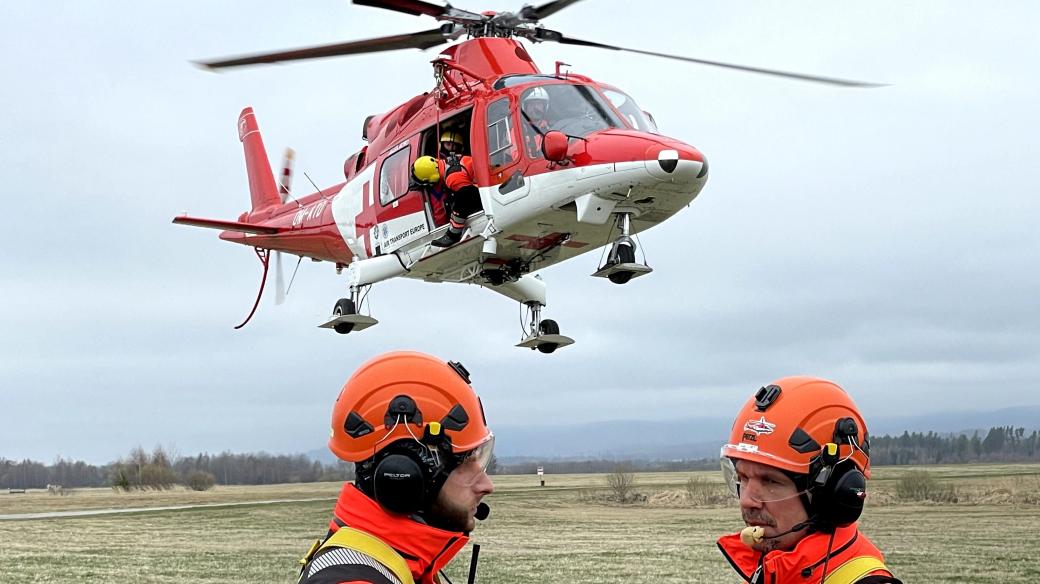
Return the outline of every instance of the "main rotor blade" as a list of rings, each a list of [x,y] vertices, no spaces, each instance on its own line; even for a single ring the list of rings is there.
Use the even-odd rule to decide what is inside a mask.
[[[478,23],[486,20],[483,15],[464,10],[455,8],[448,4],[442,6],[418,0],[353,0],[354,4],[396,11],[416,16],[426,15],[431,16],[439,20],[448,20],[460,23]]]
[[[407,34],[389,36],[348,42],[295,49],[277,52],[249,55],[208,62],[197,62],[198,65],[212,70],[254,64],[271,63],[386,51],[410,48],[427,49],[449,41],[454,35],[445,32],[440,28]],[[453,26],[446,23],[446,27]]]
[[[435,17],[441,16],[447,12],[448,8],[419,0],[353,0],[353,3],[357,5],[373,7],[396,11],[416,16],[427,15]]]
[[[526,6],[521,9],[521,14],[526,18],[536,20],[540,20],[582,0],[554,0],[537,7],[531,6]]]
[[[595,42],[566,37],[560,33],[546,29],[538,29],[537,37],[541,40],[553,41],[565,44],[584,46],[629,52],[707,65],[792,79],[848,87],[872,88],[886,86],[883,84],[796,73],[763,68],[746,66],[702,59],[636,49],[626,48]]]

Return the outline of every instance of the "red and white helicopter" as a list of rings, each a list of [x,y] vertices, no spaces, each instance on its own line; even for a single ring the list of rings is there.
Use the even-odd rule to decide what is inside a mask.
[[[238,134],[244,148],[252,207],[235,221],[178,216],[174,223],[221,229],[220,239],[253,247],[265,271],[251,319],[262,294],[272,250],[334,263],[338,273],[346,269],[349,297],[338,300],[325,326],[343,334],[373,326],[379,321],[360,312],[371,284],[399,276],[431,281],[477,284],[522,303],[530,312],[524,339],[517,345],[548,353],[575,341],[561,334],[556,321],[540,318],[546,303],[546,285],[532,272],[600,248],[599,242],[614,241],[594,274],[621,285],[652,270],[637,257],[634,235],[667,219],[695,200],[708,179],[708,165],[702,153],[689,144],[660,134],[652,117],[621,89],[557,67],[552,74],[541,73],[519,40],[555,42],[631,52],[808,81],[863,88],[873,84],[755,68],[632,49],[576,39],[542,27],[539,21],[579,0],[558,0],[512,12],[473,12],[416,0],[353,0],[357,4],[434,17],[446,24],[427,31],[199,63],[211,69],[411,48],[426,49],[467,36],[467,40],[447,47],[433,62],[436,86],[381,115],[368,116],[361,129],[367,145],[344,162],[344,182],[287,202],[293,157],[288,150],[279,185],[274,177],[252,108],[245,108],[238,119]],[[464,153],[471,156],[482,209],[468,218],[462,241],[445,249],[430,245],[448,228],[444,210],[410,179],[412,164],[420,155],[438,156],[438,139],[446,128],[467,136]],[[524,104],[535,96],[549,104],[535,109],[544,118],[534,121]],[[276,262],[280,295],[282,291],[280,262]]]

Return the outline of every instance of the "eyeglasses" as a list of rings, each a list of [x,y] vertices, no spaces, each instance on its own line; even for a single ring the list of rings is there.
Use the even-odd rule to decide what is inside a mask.
[[[722,457],[721,464],[724,479],[731,494],[739,499],[744,494],[754,501],[760,503],[778,502],[798,497],[808,492],[807,490],[799,490],[792,480],[787,477],[777,477],[767,474],[762,476],[750,477],[738,472],[734,460],[728,457]]]
[[[494,445],[494,435],[489,433],[487,439],[474,449],[457,456],[455,468],[447,479],[465,486],[471,486],[480,480],[484,475],[493,455]]]

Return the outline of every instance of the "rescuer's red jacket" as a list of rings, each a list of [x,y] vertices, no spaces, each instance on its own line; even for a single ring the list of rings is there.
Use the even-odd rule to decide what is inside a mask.
[[[849,584],[856,582],[863,584],[900,583],[884,565],[884,558],[876,546],[863,534],[858,531],[857,524],[835,530],[833,542],[830,535],[818,532],[807,535],[790,551],[773,550],[764,554],[743,544],[738,533],[721,537],[716,544],[731,565],[746,582],[758,584],[816,584],[820,582],[826,560],[827,584]],[[871,558],[879,562],[881,566],[851,579],[838,580],[839,568],[857,558]],[[846,573],[854,565],[850,564],[842,573]]]
[[[460,201],[457,197],[461,190],[467,187],[475,187],[472,158],[468,156],[461,156],[454,160],[450,161],[443,158],[437,158],[438,171],[441,178],[438,183],[429,188],[432,214],[436,225],[441,225],[446,223],[455,203]],[[467,215],[473,211],[472,207],[471,196],[462,195],[466,199],[460,207],[461,215]]]
[[[473,175],[473,165],[471,156],[460,156],[454,159],[448,159],[438,158],[437,162],[440,175],[443,179],[445,186],[453,192],[457,192],[467,186],[474,186]]]
[[[434,584],[436,575],[468,543],[468,538],[464,533],[446,531],[427,525],[409,517],[388,512],[350,483],[345,483],[335,507],[334,517],[330,524],[330,532],[338,531],[341,525],[370,534],[391,547],[406,562],[416,584]],[[397,580],[390,571],[373,568],[373,559],[360,552],[349,550],[356,561],[334,564],[314,572],[308,577],[301,580],[301,584],[396,584]],[[322,558],[319,552],[312,563],[317,564]]]

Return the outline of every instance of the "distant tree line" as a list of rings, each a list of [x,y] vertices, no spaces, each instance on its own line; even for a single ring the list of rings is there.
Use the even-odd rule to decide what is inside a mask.
[[[353,480],[353,465],[341,462],[326,464],[303,455],[276,455],[262,452],[238,454],[227,452],[216,454],[203,453],[193,456],[178,456],[158,447],[150,453],[139,447],[132,450],[127,457],[105,465],[96,465],[58,458],[50,465],[27,459],[16,461],[0,458],[0,489],[44,488],[48,485],[61,485],[65,487],[113,487],[123,489],[164,489],[179,484],[202,490],[214,484],[241,485]],[[986,433],[954,434],[906,432],[897,436],[873,436],[870,440],[870,457],[873,465],[948,464],[980,462],[1040,462],[1040,431],[1027,432],[1023,427],[1002,426],[990,428]],[[547,474],[584,473],[613,473],[621,463],[628,469],[641,472],[711,470],[719,468],[717,459],[651,460],[545,460],[504,461],[495,457],[487,470],[493,474],[534,474],[540,465]]]
[[[214,455],[204,453],[193,456],[178,456],[160,447],[149,453],[139,447],[133,449],[127,457],[104,465],[94,465],[81,461],[70,461],[59,457],[51,466],[28,459],[18,461],[0,458],[0,489],[44,488],[51,483],[68,487],[111,487],[125,490],[138,489],[167,489],[179,484],[202,490],[214,484],[267,484],[349,480],[353,478],[353,465],[341,462],[327,464],[312,460],[304,455],[276,455],[262,452],[238,454],[227,452]]]
[[[718,459],[645,460],[592,459],[594,460],[549,460],[542,462],[533,461],[511,462],[497,461],[496,470],[498,474],[534,474],[541,466],[546,474],[612,473],[620,466],[631,472],[650,472],[716,470],[720,467]]]
[[[1040,461],[1040,432],[1035,430],[1029,433],[1022,427],[1003,426],[990,428],[983,437],[977,430],[970,437],[966,434],[911,433],[907,432],[897,436],[870,437],[870,462],[875,465],[946,464],[981,462],[1023,462]]]

